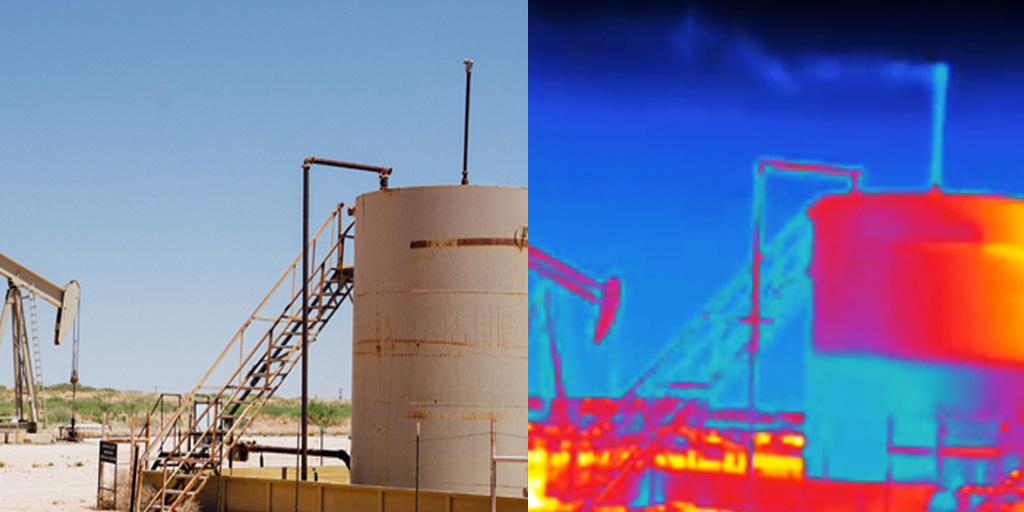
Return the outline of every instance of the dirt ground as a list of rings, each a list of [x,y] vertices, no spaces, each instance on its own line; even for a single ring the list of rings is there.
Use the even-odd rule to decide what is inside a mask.
[[[98,458],[98,440],[90,440],[79,444],[25,445],[0,444],[0,495],[0,511],[68,511],[95,510]]]
[[[80,443],[60,443],[48,445],[18,445],[0,444],[0,512],[80,511],[95,511],[98,468],[98,440],[90,439]],[[254,440],[261,444],[280,446],[296,446],[297,437],[280,437],[256,436],[245,439]],[[296,456],[268,454],[264,456],[264,466],[295,466]],[[349,448],[349,439],[345,436],[325,436],[324,449]],[[128,445],[121,445],[119,451],[120,466],[118,471],[128,471]],[[245,463],[234,463],[234,467],[259,467],[259,455],[254,455]],[[309,448],[320,448],[320,438],[311,436],[308,442]],[[337,459],[332,460],[325,458],[322,465],[340,465],[344,463]],[[310,457],[309,465],[320,465],[320,457]]]

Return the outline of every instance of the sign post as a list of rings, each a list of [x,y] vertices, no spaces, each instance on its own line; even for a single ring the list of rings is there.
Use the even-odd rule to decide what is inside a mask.
[[[98,471],[97,494],[97,509],[101,509],[103,491],[108,491],[112,494],[113,508],[116,508],[117,490],[117,444],[113,442],[103,441],[101,440],[99,446],[99,460]],[[104,485],[104,470],[105,464],[112,464],[114,469],[113,487],[108,487]]]

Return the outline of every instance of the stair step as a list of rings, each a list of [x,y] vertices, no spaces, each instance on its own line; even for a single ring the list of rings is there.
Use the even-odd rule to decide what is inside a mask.
[[[302,333],[300,329],[299,331],[287,331],[280,334],[281,337],[301,337]],[[317,331],[314,329],[310,329],[308,335],[310,339],[314,338],[317,334]]]
[[[244,407],[249,405],[260,399],[260,396],[256,395],[250,395],[244,400],[239,399],[233,400],[225,404],[225,409],[236,407]],[[233,411],[232,413],[229,413],[229,417],[235,420],[237,411]]]
[[[203,464],[213,462],[212,458],[201,458],[187,457],[183,458],[176,457],[168,460],[180,462],[181,463]]]
[[[268,377],[275,378],[283,374],[282,372],[276,371],[266,372],[268,371],[262,371],[260,372],[255,372],[247,375],[246,379],[259,378],[264,378]]]
[[[195,473],[179,473],[173,476],[169,475],[168,476],[173,479],[190,479],[197,476]],[[204,473],[196,478],[204,480],[209,477]]]

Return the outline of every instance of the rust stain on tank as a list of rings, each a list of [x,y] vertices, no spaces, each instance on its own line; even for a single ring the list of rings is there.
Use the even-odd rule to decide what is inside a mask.
[[[421,346],[419,345],[450,347],[471,347],[480,346],[476,343],[448,340],[409,339],[389,339],[387,343],[397,345],[412,345]],[[355,346],[370,344],[377,344],[379,340],[369,339],[371,340],[359,340],[354,343]]]
[[[430,240],[416,240],[410,242],[410,249],[436,248],[443,247],[472,247],[495,246],[508,246],[520,248],[521,241],[514,238],[452,238],[454,239]]]

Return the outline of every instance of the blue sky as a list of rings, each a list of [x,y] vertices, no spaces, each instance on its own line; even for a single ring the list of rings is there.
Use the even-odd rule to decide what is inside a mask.
[[[861,50],[853,36],[844,52],[825,53],[816,48],[816,40],[791,27],[762,28],[776,36],[770,43],[730,22],[683,15],[635,18],[537,15],[530,22],[530,140],[532,243],[597,277],[620,275],[625,285],[620,321],[601,347],[586,342],[587,329],[580,327],[579,338],[564,339],[563,358],[577,364],[566,367],[570,395],[616,394],[614,378],[629,382],[659,352],[730,278],[749,267],[753,163],[761,156],[773,156],[863,165],[867,170],[864,187],[876,190],[923,190],[928,182],[931,133],[931,85],[914,74],[936,62],[878,48],[876,38],[866,38]],[[1024,196],[1024,94],[1020,86],[1024,71],[1011,61],[957,55],[951,62],[945,148],[945,186]],[[768,182],[768,234],[822,193],[838,188],[834,184],[774,177]],[[531,394],[551,395],[550,368],[545,347],[531,347]]]
[[[527,186],[527,5],[518,1],[346,2],[255,2],[198,3],[188,6],[135,3],[4,3],[0,15],[0,250],[61,285],[73,277],[83,285],[81,379],[88,385],[166,391],[189,389],[300,249],[301,192],[300,163],[309,154],[394,166],[393,187],[458,182],[461,166],[464,58],[475,58],[470,165],[474,183]],[[347,307],[322,334],[311,359],[311,392],[327,397],[351,393],[351,310]],[[311,224],[317,226],[335,204],[376,188],[373,177],[319,172],[313,178]],[[70,346],[42,348],[47,383],[66,382],[70,371]],[[0,349],[0,384],[10,385],[10,349],[6,341]],[[44,339],[49,339],[53,308],[43,306],[41,322]],[[290,378],[281,392],[296,395],[299,380]]]

